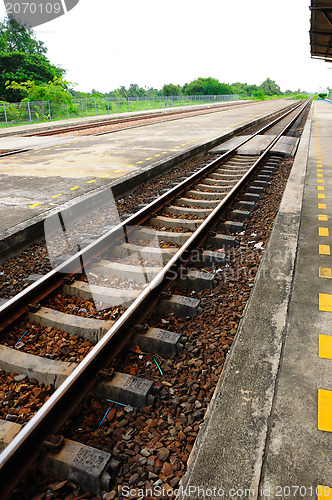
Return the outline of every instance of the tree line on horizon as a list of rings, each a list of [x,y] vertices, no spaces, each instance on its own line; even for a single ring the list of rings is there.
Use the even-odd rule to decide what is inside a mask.
[[[49,100],[55,102],[62,102],[70,105],[72,98],[83,98],[87,97],[100,98],[104,97],[132,99],[148,97],[187,95],[216,95],[235,94],[243,98],[253,97],[257,99],[262,99],[266,96],[289,94],[296,93],[289,90],[283,93],[277,83],[269,77],[259,85],[238,82],[229,84],[223,83],[213,77],[200,77],[183,85],[183,86],[171,83],[165,84],[161,89],[141,87],[137,84],[130,84],[128,88],[122,86],[105,94],[94,89],[90,92],[80,92],[73,89],[73,84],[63,79],[66,71],[59,66],[52,64],[46,57],[47,49],[42,41],[36,40],[34,31],[21,25],[15,19],[6,17],[0,24],[0,101],[12,102]]]
[[[234,94],[238,95],[242,98],[247,98],[252,96],[258,98],[263,98],[267,96],[288,94],[295,93],[289,90],[282,92],[278,84],[273,80],[268,78],[259,85],[243,83],[239,82],[227,84],[221,82],[217,79],[212,77],[199,77],[191,82],[183,84],[183,86],[170,83],[164,85],[161,89],[142,87],[136,84],[132,84],[127,88],[123,86],[107,93],[103,93],[93,89],[90,95],[104,97],[123,97],[127,99],[142,97],[165,96],[192,95],[230,95]],[[80,96],[80,92],[74,92],[77,98]]]

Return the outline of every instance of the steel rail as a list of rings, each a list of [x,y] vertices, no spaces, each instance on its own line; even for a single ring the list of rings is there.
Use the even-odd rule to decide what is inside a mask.
[[[97,379],[98,373],[110,363],[130,338],[131,334],[130,330],[145,317],[158,301],[158,296],[175,278],[178,268],[183,262],[188,260],[192,251],[206,238],[207,234],[214,226],[246,182],[253,174],[277,141],[293,124],[308,104],[305,105],[270,144],[268,148],[198,228],[119,319],[104,336],[36,414],[24,427],[0,455],[0,481],[2,486],[1,499],[7,495],[30,466],[37,458],[40,453],[40,445],[45,437],[59,428],[93,386]],[[91,248],[84,250],[89,252]]]
[[[304,104],[300,103],[293,106],[281,116],[274,119],[227,152],[221,155],[204,167],[145,207],[135,214],[116,226],[94,242],[89,245],[62,264],[49,272],[39,280],[26,288],[14,297],[8,300],[4,305],[0,306],[0,332],[26,312],[27,307],[31,304],[36,304],[54,290],[61,285],[64,275],[66,267],[70,265],[73,274],[80,272],[82,267],[81,262],[89,262],[91,258],[101,254],[114,243],[114,240],[118,240],[129,231],[131,227],[139,225],[164,206],[185,191],[191,186],[221,163],[226,160],[240,147],[257,135],[261,134],[286,117],[296,109]],[[77,265],[76,269],[73,267]]]
[[[0,154],[0,158],[8,156],[17,154],[26,152],[31,150],[27,149],[20,149],[16,150],[8,151],[1,153]]]

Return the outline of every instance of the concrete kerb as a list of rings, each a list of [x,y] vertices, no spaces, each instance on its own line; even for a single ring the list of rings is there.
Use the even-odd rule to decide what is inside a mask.
[[[297,254],[298,240],[301,218],[304,184],[309,148],[311,121],[311,114],[305,127],[269,242],[256,277],[255,285],[246,308],[223,372],[220,378],[188,463],[188,470],[181,484],[178,500],[187,498],[186,492],[191,485],[190,499],[200,498],[198,487],[205,491],[222,488],[228,498],[230,489],[253,490],[254,494],[249,497],[258,499],[261,476],[268,443],[271,414],[273,408],[280,361],[287,323],[287,315],[293,282]]]
[[[80,208],[85,211],[97,207],[100,199],[105,199],[105,193],[111,188],[114,198],[117,199],[132,191],[140,185],[150,180],[176,165],[180,165],[189,158],[205,152],[249,128],[277,115],[281,111],[278,110],[257,118],[251,122],[232,129],[226,133],[205,143],[194,146],[183,152],[175,155],[166,161],[160,160],[137,171],[110,182],[107,186],[94,189],[52,209],[46,211],[23,222],[5,230],[0,235],[0,262],[25,248],[32,243],[40,241],[44,238],[44,222],[47,217],[54,215],[60,212],[70,210],[75,206],[76,212],[80,212]]]

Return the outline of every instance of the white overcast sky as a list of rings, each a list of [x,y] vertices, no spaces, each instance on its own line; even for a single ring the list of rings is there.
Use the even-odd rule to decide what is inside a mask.
[[[77,83],[75,90],[90,92],[93,88],[103,93],[134,82],[141,86],[161,88],[164,83],[184,84],[198,77],[215,77],[226,84],[238,81],[259,84],[268,77],[276,81],[282,89],[317,91],[332,84],[332,64],[311,59],[309,40],[310,19],[309,0],[206,0],[202,3],[189,0],[168,0],[163,2],[154,0],[81,0],[75,8],[60,18],[35,28],[36,36],[46,44],[50,61],[67,69],[66,80]],[[1,4],[0,14],[3,19],[5,11]]]

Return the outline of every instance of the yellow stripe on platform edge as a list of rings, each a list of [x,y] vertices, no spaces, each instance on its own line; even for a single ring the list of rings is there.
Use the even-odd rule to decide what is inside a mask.
[[[318,389],[318,430],[329,432],[332,432],[332,391],[322,389]]]

